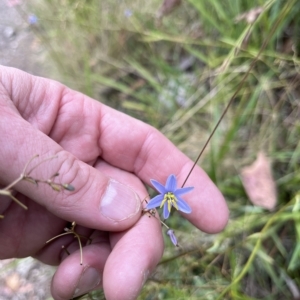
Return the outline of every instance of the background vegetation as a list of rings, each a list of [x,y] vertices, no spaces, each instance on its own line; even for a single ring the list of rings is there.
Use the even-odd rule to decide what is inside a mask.
[[[122,0],[103,1],[95,0],[50,0],[41,2],[30,1],[32,10],[38,18],[38,23],[32,27],[49,54],[52,63],[56,71],[49,75],[86,94],[115,108],[142,120],[158,128],[191,158],[195,159],[239,84],[258,54],[262,45],[267,42],[261,54],[235,98],[228,112],[199,162],[225,195],[231,212],[230,221],[225,231],[215,236],[200,233],[184,220],[174,215],[171,226],[175,229],[182,247],[177,251],[167,239],[164,257],[159,267],[143,289],[140,299],[300,299],[300,221],[299,164],[300,154],[299,135],[300,131],[299,72],[300,2],[295,0],[282,1],[278,0],[202,0],[168,1],[178,5],[168,11],[160,0]],[[264,151],[272,161],[272,168],[277,188],[277,204],[274,210],[269,211],[254,205],[250,202],[241,181],[241,169],[254,161],[259,151]],[[84,297],[99,300],[99,292]]]

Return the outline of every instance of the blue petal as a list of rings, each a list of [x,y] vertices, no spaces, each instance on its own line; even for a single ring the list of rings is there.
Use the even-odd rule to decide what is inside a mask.
[[[176,236],[175,235],[173,230],[171,229],[170,228],[167,232],[167,234],[170,238],[172,243],[176,246],[178,247],[179,246],[177,240]]]
[[[193,190],[195,188],[193,187],[186,187],[184,188],[180,188],[176,190],[174,194],[179,196],[189,192]]]
[[[177,181],[175,175],[172,174],[168,177],[165,188],[168,192],[172,192],[174,193],[177,187]]]
[[[191,213],[192,211],[192,209],[190,207],[182,198],[178,197],[177,196],[177,201],[178,199],[177,203],[179,210],[185,213]]]
[[[170,213],[169,209],[168,211],[168,206],[167,201],[164,205],[163,210],[163,215],[164,219],[167,219],[169,217]]]
[[[159,193],[164,194],[167,192],[165,188],[162,184],[157,181],[153,179],[150,179],[150,180],[152,184]]]
[[[160,206],[163,199],[164,199],[164,195],[160,195],[162,194],[155,196],[154,198],[150,199],[149,203],[146,205],[146,209],[152,209]]]

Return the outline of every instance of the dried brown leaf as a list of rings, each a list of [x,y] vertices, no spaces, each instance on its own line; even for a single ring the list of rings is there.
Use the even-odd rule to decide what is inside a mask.
[[[243,168],[241,173],[243,185],[248,196],[250,201],[255,205],[265,208],[269,210],[273,210],[276,206],[277,200],[276,186],[272,174],[270,161],[263,152],[260,152],[257,157],[256,161],[251,165],[247,167]]]

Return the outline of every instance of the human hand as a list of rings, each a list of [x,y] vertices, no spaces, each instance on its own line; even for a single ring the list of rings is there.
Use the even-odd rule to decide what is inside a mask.
[[[193,163],[159,132],[154,128],[91,99],[56,82],[47,79],[35,77],[13,68],[0,67],[0,185],[6,186],[18,177],[27,161],[35,154],[41,154],[45,158],[56,155],[56,159],[44,163],[34,170],[34,178],[47,178],[58,171],[60,182],[73,184],[75,192],[56,192],[45,185],[35,186],[24,180],[15,186],[16,197],[29,208],[27,212],[7,197],[0,196],[0,213],[6,216],[0,222],[0,258],[33,256],[46,263],[59,266],[52,282],[52,295],[57,300],[68,299],[95,289],[103,288],[107,299],[135,299],[148,276],[153,271],[163,252],[163,241],[160,223],[155,218],[141,217],[142,201],[147,194],[144,184],[150,185],[150,178],[164,183],[171,173],[175,174],[179,183],[183,182]],[[196,188],[185,197],[193,212],[184,216],[199,229],[209,233],[220,232],[225,226],[228,219],[228,211],[224,198],[202,169],[196,167],[186,184]],[[83,265],[79,265],[80,257],[77,240],[70,234],[45,245],[45,241],[62,232],[67,223],[73,221],[81,225],[75,228],[78,233],[92,238],[92,244],[83,248]],[[61,249],[63,244],[72,255],[68,255]]]

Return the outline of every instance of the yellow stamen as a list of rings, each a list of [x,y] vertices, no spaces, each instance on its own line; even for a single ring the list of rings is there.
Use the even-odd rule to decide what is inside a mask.
[[[177,210],[179,209],[177,203],[178,200],[177,199],[173,193],[171,192],[169,192],[165,194],[164,197],[163,201],[161,202],[160,209],[167,201],[168,207],[168,211],[171,212],[171,209],[173,205]]]

